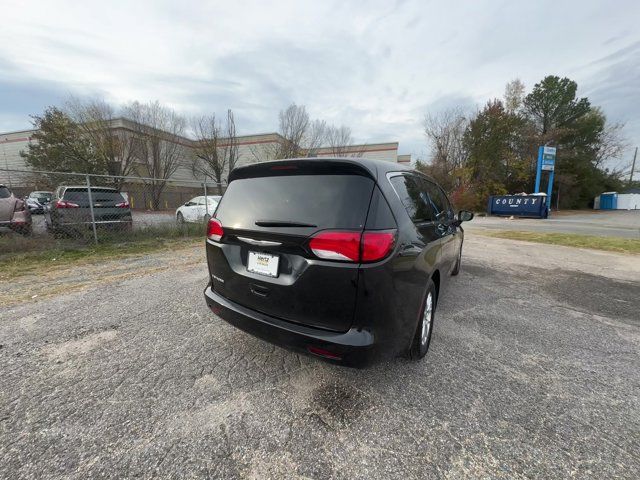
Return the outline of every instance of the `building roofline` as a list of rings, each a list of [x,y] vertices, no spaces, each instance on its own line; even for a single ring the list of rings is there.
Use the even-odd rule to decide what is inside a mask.
[[[26,129],[24,130],[20,130],[5,132],[0,132],[0,137],[3,136],[11,135],[21,133],[32,133],[37,131],[39,129]]]

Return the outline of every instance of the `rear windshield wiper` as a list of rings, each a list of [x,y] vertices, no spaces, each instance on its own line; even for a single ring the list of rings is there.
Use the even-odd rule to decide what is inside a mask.
[[[255,222],[255,225],[263,227],[317,227],[317,225],[301,222],[292,221],[272,220],[259,220]]]

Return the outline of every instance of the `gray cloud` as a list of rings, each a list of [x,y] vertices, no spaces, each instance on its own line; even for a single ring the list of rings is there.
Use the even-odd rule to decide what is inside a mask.
[[[529,88],[548,73],[571,77],[579,83],[581,95],[586,95],[612,119],[627,122],[626,132],[632,143],[640,143],[640,125],[638,118],[640,67],[640,34],[635,23],[640,14],[640,3],[632,0],[618,1],[614,8],[604,2],[586,1],[495,2],[488,0],[457,2],[411,0],[392,2],[373,0],[366,7],[337,0],[322,2],[286,0],[276,6],[256,0],[240,4],[215,2],[186,6],[140,0],[134,3],[116,0],[105,4],[61,3],[53,9],[47,1],[27,0],[22,4],[3,8],[3,28],[0,32],[0,129],[28,127],[28,115],[70,95],[98,94],[115,103],[158,99],[191,116],[234,109],[242,133],[273,131],[277,125],[277,112],[291,102],[305,104],[314,117],[350,126],[357,140],[364,142],[399,141],[402,154],[425,152],[422,124],[424,114],[456,106],[472,111],[490,99],[501,96],[506,82],[519,76]]]

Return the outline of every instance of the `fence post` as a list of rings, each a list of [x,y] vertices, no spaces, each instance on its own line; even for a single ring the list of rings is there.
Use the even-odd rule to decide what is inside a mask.
[[[206,177],[205,177],[203,185],[204,187],[205,205],[205,216],[209,216],[208,200],[207,193]]]
[[[98,240],[95,220],[91,190],[90,178],[88,174],[86,174],[86,182],[88,189],[88,197],[90,210],[91,218],[93,233],[95,244],[98,244]]]

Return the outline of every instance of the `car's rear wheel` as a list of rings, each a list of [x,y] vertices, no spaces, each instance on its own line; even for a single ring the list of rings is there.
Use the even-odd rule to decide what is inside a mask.
[[[430,279],[427,285],[427,290],[422,304],[421,311],[412,345],[408,354],[412,360],[419,360],[425,356],[429,347],[433,329],[433,321],[435,313],[437,301],[437,294],[433,281]]]
[[[183,223],[184,225],[185,221],[182,213],[180,212],[178,212],[176,218],[178,223],[182,225]]]

